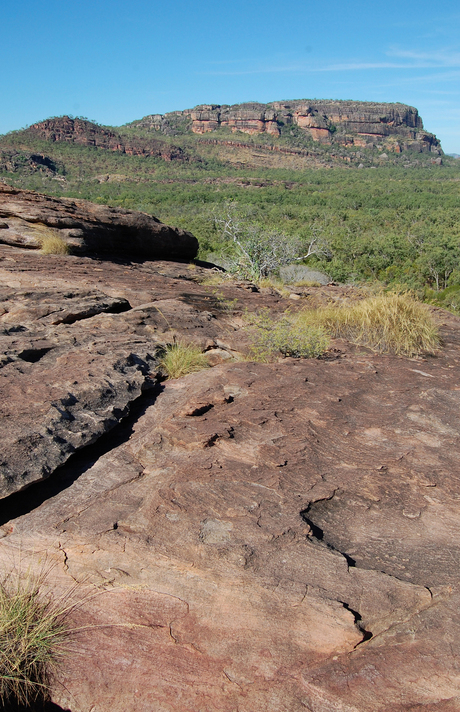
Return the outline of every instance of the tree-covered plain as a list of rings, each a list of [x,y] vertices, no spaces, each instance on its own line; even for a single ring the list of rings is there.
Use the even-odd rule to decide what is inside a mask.
[[[0,178],[13,185],[59,196],[73,197],[150,213],[167,223],[189,230],[199,238],[201,259],[227,249],[221,227],[222,218],[230,203],[243,220],[268,236],[275,233],[295,242],[301,256],[314,239],[325,248],[308,257],[307,265],[324,271],[336,281],[378,280],[387,286],[402,285],[435,297],[448,287],[453,294],[460,286],[460,161],[444,157],[442,166],[433,164],[429,155],[415,154],[392,156],[383,164],[374,153],[361,150],[364,166],[333,163],[331,167],[290,166],[256,165],[244,150],[233,149],[232,159],[228,160],[228,151],[188,136],[171,138],[184,149],[184,160],[168,162],[158,157],[137,156],[70,143],[39,140],[22,131],[0,136]],[[125,129],[125,137],[133,133],[133,129]],[[324,150],[326,164],[330,152]]]

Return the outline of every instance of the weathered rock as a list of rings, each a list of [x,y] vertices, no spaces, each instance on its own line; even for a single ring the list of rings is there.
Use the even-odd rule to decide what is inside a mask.
[[[251,134],[266,133],[279,136],[283,126],[298,126],[315,141],[323,143],[337,143],[345,145],[367,146],[369,141],[378,140],[391,151],[412,150],[418,152],[441,153],[440,141],[433,135],[423,130],[423,123],[416,108],[401,104],[377,103],[352,101],[294,100],[287,102],[272,102],[264,105],[254,102],[229,106],[213,105],[199,105],[192,109],[165,115],[150,115],[132,124],[156,129],[167,133],[170,123],[177,121],[178,115],[190,123],[190,129],[195,133],[202,134],[214,131],[222,127]]]
[[[77,253],[85,253],[136,256],[148,259],[194,259],[198,250],[198,242],[191,233],[164,225],[154,217],[143,213],[93,204],[87,201],[54,198],[29,191],[16,189],[0,183],[0,218],[8,227],[0,230],[0,242],[16,246],[37,248],[41,246],[43,239],[49,236],[59,236]]]
[[[5,256],[0,270],[0,343],[0,436],[2,440],[2,455],[0,465],[0,498],[47,477],[77,450],[93,442],[117,424],[127,415],[131,403],[156,382],[158,348],[180,337],[210,350],[210,362],[221,361],[240,351],[246,337],[238,336],[222,294],[218,297],[208,288],[197,285],[184,267],[181,279],[167,277],[166,273],[181,274],[179,269],[165,263],[132,265],[96,262],[85,258],[46,256],[2,246]],[[95,279],[100,283],[103,276],[106,292],[94,288]],[[235,288],[233,296],[245,294],[244,288]],[[280,299],[267,298],[274,306]]]
[[[84,119],[63,116],[48,119],[34,124],[23,132],[40,139],[52,142],[63,142],[95,147],[129,155],[148,156],[157,157],[169,162],[173,160],[185,161],[187,157],[181,148],[165,142],[151,139],[147,141],[137,137],[130,140],[104,127]]]
[[[450,357],[424,364],[394,358],[366,355],[329,361],[287,361],[274,365],[242,363],[222,366],[166,384],[124,441],[96,460],[91,455],[75,483],[71,466],[64,474],[63,489],[32,512],[5,524],[2,553],[40,546],[65,559],[67,572],[78,581],[91,581],[107,589],[78,612],[78,625],[95,626],[78,637],[77,651],[66,663],[61,687],[55,687],[54,701],[75,711],[132,709],[133,699],[137,710],[274,710],[299,711],[417,709],[428,710],[457,695],[460,682],[456,669],[460,619],[456,594],[458,572],[443,562],[458,557],[458,542],[452,534],[460,522],[460,510],[451,503],[458,475],[458,454],[448,428],[443,430],[419,383],[436,383],[448,404],[455,398],[456,368]],[[341,491],[341,525],[350,522],[361,535],[349,555],[318,535],[319,525],[307,522],[316,505],[334,503]],[[446,554],[434,559],[430,534],[420,535],[419,517],[412,516],[414,500],[423,501],[422,519],[437,517],[437,547]],[[358,557],[368,543],[378,550],[388,547],[390,567]],[[395,532],[401,533],[405,561],[403,575],[393,567]],[[373,526],[362,520],[362,511],[371,513]],[[423,413],[415,427],[411,412]],[[425,559],[417,553],[425,545]]]
[[[43,557],[56,564],[49,578],[56,594],[76,582],[85,599],[73,615],[73,625],[79,628],[53,687],[53,702],[73,712],[180,712],[259,712],[262,708],[272,712],[409,712],[452,712],[460,708],[458,529],[460,525],[458,447],[460,343],[458,318],[438,311],[445,344],[436,358],[408,359],[377,355],[337,341],[326,360],[286,360],[272,364],[233,362],[154,387],[134,406],[135,412],[96,444],[83,449],[46,480],[4,499],[0,505],[0,563],[5,568],[20,557]],[[89,387],[87,415],[95,414],[113,354],[129,345],[133,354],[150,353],[175,331],[214,350],[241,345],[238,315],[223,306],[223,295],[253,309],[259,304],[280,310],[293,302],[236,287],[222,286],[222,295],[191,280],[188,268],[166,263],[106,263],[78,257],[50,257],[0,246],[0,279],[16,296],[3,302],[3,348],[9,371],[22,391],[29,382],[28,402],[37,425],[46,421],[47,388],[65,388],[66,372]],[[357,298],[352,287],[309,287],[306,302]],[[156,360],[146,361],[150,371],[124,374],[123,379],[145,385],[155,374]],[[47,349],[36,362],[27,358],[40,344]],[[26,417],[10,405],[10,422]],[[97,595],[88,598],[88,585],[96,586]]]

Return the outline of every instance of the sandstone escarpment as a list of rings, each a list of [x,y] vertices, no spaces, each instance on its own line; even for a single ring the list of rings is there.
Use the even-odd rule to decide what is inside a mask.
[[[266,133],[278,137],[289,127],[297,127],[314,141],[324,143],[335,143],[365,147],[381,144],[396,152],[404,150],[441,153],[440,141],[433,135],[423,130],[423,123],[416,108],[400,104],[343,101],[309,100],[296,100],[284,102],[274,102],[267,104],[250,103],[233,105],[199,105],[192,109],[169,114],[148,116],[135,124],[167,133],[180,117],[187,122],[191,132],[203,134],[222,128],[253,134]]]
[[[0,242],[20,247],[39,248],[47,237],[59,237],[76,253],[83,253],[138,256],[146,258],[193,259],[198,252],[198,241],[191,233],[165,225],[153,216],[143,213],[98,205],[83,200],[57,199],[30,191],[16,189],[0,183]]]
[[[161,158],[166,161],[179,160],[185,160],[186,156],[180,147],[156,140],[143,141],[139,138],[127,139],[108,129],[84,119],[63,116],[48,119],[34,124],[23,132],[28,135],[51,142],[58,142],[73,143],[84,146],[98,148],[135,156],[149,156]]]

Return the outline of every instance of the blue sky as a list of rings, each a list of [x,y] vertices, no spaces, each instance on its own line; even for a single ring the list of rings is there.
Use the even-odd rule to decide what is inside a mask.
[[[460,152],[460,5],[452,0],[407,2],[391,0],[385,2],[288,0],[283,7],[280,0],[231,0],[227,3],[205,0],[167,2],[163,0],[80,0],[74,3],[57,0],[2,0],[0,58],[0,134],[48,117],[65,114],[82,115],[104,124],[119,125],[148,114],[188,108],[200,103],[233,103],[305,98],[347,99],[406,103],[418,107],[426,129],[440,137],[445,152]]]

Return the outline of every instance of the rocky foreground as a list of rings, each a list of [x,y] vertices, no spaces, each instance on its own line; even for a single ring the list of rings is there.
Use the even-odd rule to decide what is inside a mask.
[[[0,556],[4,572],[19,562],[53,565],[47,580],[58,594],[78,583],[74,597],[81,601],[71,619],[77,629],[52,690],[53,707],[76,712],[306,712],[403,712],[452,712],[460,709],[460,596],[459,581],[460,475],[458,437],[460,422],[460,319],[438,310],[444,345],[438,356],[414,359],[379,355],[337,340],[324,359],[255,363],[233,359],[244,352],[246,339],[241,312],[266,306],[278,313],[292,305],[351,298],[351,290],[334,286],[299,290],[293,299],[284,299],[273,290],[252,291],[248,285],[206,286],[200,282],[207,270],[178,263],[47,255],[5,244],[0,245],[1,439]],[[158,347],[181,337],[200,344],[214,367],[173,381],[160,380]]]

